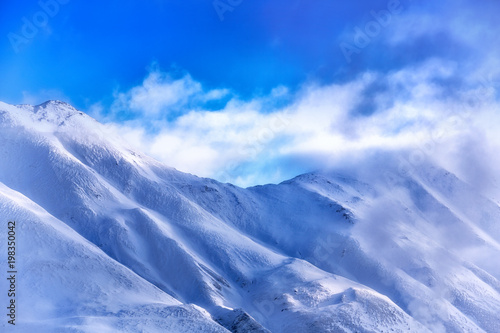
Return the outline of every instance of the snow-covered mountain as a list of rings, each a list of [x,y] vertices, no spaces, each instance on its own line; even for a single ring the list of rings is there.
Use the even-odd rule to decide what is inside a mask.
[[[6,313],[8,284],[6,250],[8,221],[16,221],[16,326],[8,325],[5,314],[0,326],[2,332],[420,332],[500,332],[500,206],[450,172],[430,163],[424,163],[410,172],[402,173],[391,155],[379,154],[366,164],[345,172],[319,172],[302,175],[278,185],[266,185],[244,189],[183,173],[130,149],[94,119],[62,102],[50,101],[37,106],[0,104],[0,217],[2,221],[0,266],[3,275],[0,284],[2,307]]]

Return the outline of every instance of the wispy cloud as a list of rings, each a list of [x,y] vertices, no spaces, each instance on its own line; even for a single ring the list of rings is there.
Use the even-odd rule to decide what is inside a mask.
[[[170,114],[175,113],[184,108],[188,107],[193,103],[204,103],[213,100],[221,99],[227,95],[228,91],[224,89],[204,91],[200,83],[194,80],[187,74],[180,78],[176,79],[167,73],[162,72],[158,69],[153,69],[144,80],[142,85],[134,87],[126,92],[115,92],[115,100],[112,106],[113,111],[122,110],[131,111],[139,113],[145,116],[153,116]]]
[[[318,169],[331,165],[337,165],[373,150],[418,149],[427,140],[436,146],[428,155],[443,149],[450,152],[470,137],[479,142],[470,143],[484,148],[482,141],[496,139],[495,130],[485,119],[497,117],[498,104],[496,100],[495,82],[467,81],[459,90],[451,91],[442,82],[456,77],[458,69],[454,62],[431,59],[425,63],[389,73],[367,72],[346,83],[326,85],[307,84],[292,96],[285,88],[275,89],[272,94],[244,101],[225,90],[207,90],[188,75],[175,80],[166,73],[151,72],[141,85],[123,93],[117,93],[115,105],[141,113],[141,117],[127,122],[114,122],[108,117],[108,124],[117,130],[139,148],[160,160],[183,171],[231,182],[244,186],[265,182],[275,182],[312,168]],[[216,110],[207,110],[203,105],[207,100],[230,96],[229,100]],[[174,118],[163,118],[162,114],[175,106],[177,114]],[[286,160],[295,162],[294,168],[287,169]],[[287,100],[281,107],[277,107],[279,100]],[[361,113],[360,105],[371,111]],[[482,140],[476,133],[483,130]],[[269,109],[270,100],[275,107]],[[458,116],[458,121],[450,121]],[[156,130],[150,131],[152,125]]]

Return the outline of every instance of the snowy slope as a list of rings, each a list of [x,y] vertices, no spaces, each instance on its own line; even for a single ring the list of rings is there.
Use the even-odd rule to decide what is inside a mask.
[[[0,104],[0,216],[2,220],[17,220],[18,226],[20,275],[19,324],[16,331],[31,333],[36,326],[52,331],[205,332],[429,332],[500,332],[500,269],[494,258],[500,258],[500,209],[497,203],[483,196],[449,172],[429,164],[411,174],[400,175],[389,158],[384,159],[384,171],[377,177],[359,172],[306,174],[278,185],[268,185],[244,189],[180,172],[130,149],[93,119],[62,102],[50,101],[37,106]],[[3,330],[10,330],[5,321],[0,324]],[[6,232],[0,235],[2,245],[6,240]],[[387,169],[393,175],[388,182]],[[6,267],[3,256],[0,265]]]
[[[131,333],[145,328],[148,332],[183,331],[199,331],[228,332],[211,320],[209,315],[204,311],[191,305],[184,305],[109,257],[96,246],[86,240],[62,222],[52,216],[42,208],[24,196],[0,183],[0,216],[17,222],[18,256],[18,308],[19,321],[15,331],[32,332],[72,331],[77,332],[113,332],[117,329]],[[9,328],[3,321],[2,331]]]

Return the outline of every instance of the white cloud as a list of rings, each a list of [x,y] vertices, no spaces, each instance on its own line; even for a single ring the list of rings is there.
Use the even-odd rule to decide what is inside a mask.
[[[155,69],[146,77],[141,85],[133,88],[128,91],[115,94],[115,102],[112,107],[114,110],[127,110],[134,111],[151,115],[157,115],[161,113],[168,113],[176,108],[183,107],[192,100],[204,102],[222,98],[229,92],[223,89],[204,92],[200,83],[193,80],[189,74],[179,79],[174,79],[168,74]]]
[[[493,84],[455,92],[449,97],[445,88],[436,83],[436,78],[449,78],[457,73],[453,63],[431,60],[424,64],[387,74],[366,73],[348,83],[323,86],[307,85],[293,97],[292,102],[271,112],[265,109],[270,100],[291,96],[285,87],[278,88],[271,95],[243,101],[234,96],[221,110],[209,111],[202,108],[204,98],[226,96],[228,92],[205,91],[200,84],[188,76],[175,80],[169,79],[167,74],[153,73],[138,87],[117,95],[117,104],[126,101],[130,109],[143,113],[143,118],[126,123],[109,123],[139,149],[180,170],[235,183],[244,186],[267,182],[275,182],[293,176],[298,168],[287,170],[286,160],[293,160],[299,164],[304,161],[304,168],[319,168],[342,163],[373,150],[423,149],[428,157],[439,161],[448,154],[463,155],[459,150],[472,149],[465,142],[473,137],[472,144],[480,148],[477,154],[484,156],[485,141],[497,140],[499,131],[488,120],[499,109]],[[367,87],[378,81],[386,81],[386,86],[372,101],[377,111],[371,115],[353,114],[355,107],[363,97]],[[159,114],[171,105],[186,104],[187,100],[200,102],[193,107],[187,108],[177,118],[166,120]],[[464,162],[447,156],[448,165],[454,161],[461,165],[456,171],[472,179],[471,167],[463,167]],[[152,134],[146,130],[149,125],[160,130]],[[420,147],[433,144],[432,150]],[[483,130],[481,138],[474,134]],[[474,117],[469,117],[471,109]]]

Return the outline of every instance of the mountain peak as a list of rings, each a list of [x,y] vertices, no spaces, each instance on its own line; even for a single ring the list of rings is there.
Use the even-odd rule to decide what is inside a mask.
[[[40,104],[33,106],[36,107],[48,107],[50,106],[55,107],[59,107],[71,109],[76,110],[72,105],[66,102],[58,100],[48,100]]]
[[[73,131],[76,129],[82,129],[88,125],[95,126],[95,120],[87,115],[83,112],[78,110],[66,102],[55,100],[49,100],[45,102],[37,105],[22,104],[16,105],[12,105],[4,103],[0,103],[0,120],[4,126],[11,126],[15,127],[19,126],[32,129],[36,132],[43,132],[47,133],[61,130],[69,127]]]
[[[59,100],[48,100],[36,106],[49,105],[64,105],[73,108],[73,106],[66,102]]]
[[[57,100],[49,100],[45,102],[35,106],[33,106],[33,112],[37,114],[57,114],[58,116],[62,116],[66,117],[74,115],[79,113],[83,115],[83,112],[79,111],[71,105],[65,102]]]

